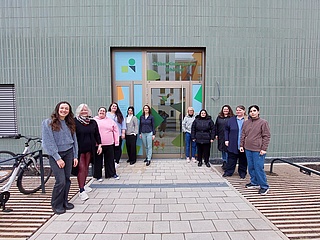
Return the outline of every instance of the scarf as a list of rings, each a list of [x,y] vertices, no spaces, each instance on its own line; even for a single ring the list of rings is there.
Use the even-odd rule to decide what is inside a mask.
[[[84,125],[88,125],[90,122],[90,118],[89,117],[79,116],[77,117],[76,117],[78,121]]]

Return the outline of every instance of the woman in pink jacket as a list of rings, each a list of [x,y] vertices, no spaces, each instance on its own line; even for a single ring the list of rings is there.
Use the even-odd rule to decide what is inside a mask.
[[[119,145],[119,135],[118,128],[115,122],[111,119],[106,116],[107,111],[105,107],[100,107],[98,110],[98,116],[94,117],[98,125],[100,136],[101,136],[102,152],[100,155],[97,155],[94,164],[94,170],[93,177],[97,179],[98,181],[102,182],[102,171],[103,161],[104,159],[105,173],[105,178],[113,178],[118,180],[119,177],[116,172],[114,161],[114,147]]]

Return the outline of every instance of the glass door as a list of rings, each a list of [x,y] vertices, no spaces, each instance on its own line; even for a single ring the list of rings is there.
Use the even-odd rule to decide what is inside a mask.
[[[164,85],[158,86],[150,85],[149,91],[150,95],[150,105],[152,109],[152,113],[155,119],[156,131],[156,137],[154,141],[153,152],[154,157],[162,158],[163,157],[171,157],[184,158],[184,141],[181,126],[185,111],[186,105],[186,99],[188,88],[187,88],[180,84],[172,84],[177,86],[168,87]]]

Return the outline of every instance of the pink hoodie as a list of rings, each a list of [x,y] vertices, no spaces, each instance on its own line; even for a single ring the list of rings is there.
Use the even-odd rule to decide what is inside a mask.
[[[93,119],[97,122],[101,139],[102,146],[107,145],[111,145],[115,144],[115,146],[119,146],[119,135],[118,128],[116,124],[112,119],[108,118],[107,117],[102,119],[97,116]]]

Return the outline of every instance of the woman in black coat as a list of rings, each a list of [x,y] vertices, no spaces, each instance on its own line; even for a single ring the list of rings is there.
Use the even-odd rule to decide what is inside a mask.
[[[210,155],[211,143],[214,141],[215,137],[215,126],[213,121],[212,120],[211,116],[208,115],[206,110],[202,109],[199,114],[194,121],[192,125],[191,132],[191,136],[192,140],[196,142],[198,151],[198,166],[201,167],[202,165],[202,159],[203,157],[206,167],[210,167],[209,159]]]
[[[216,129],[215,134],[216,132],[216,138],[218,141],[218,149],[221,153],[223,162],[222,167],[223,170],[225,170],[227,161],[227,156],[228,158],[227,151],[227,147],[225,144],[225,137],[224,139],[225,131],[225,126],[230,117],[234,116],[234,114],[230,106],[228,105],[223,105],[220,112],[216,119],[215,124]]]

